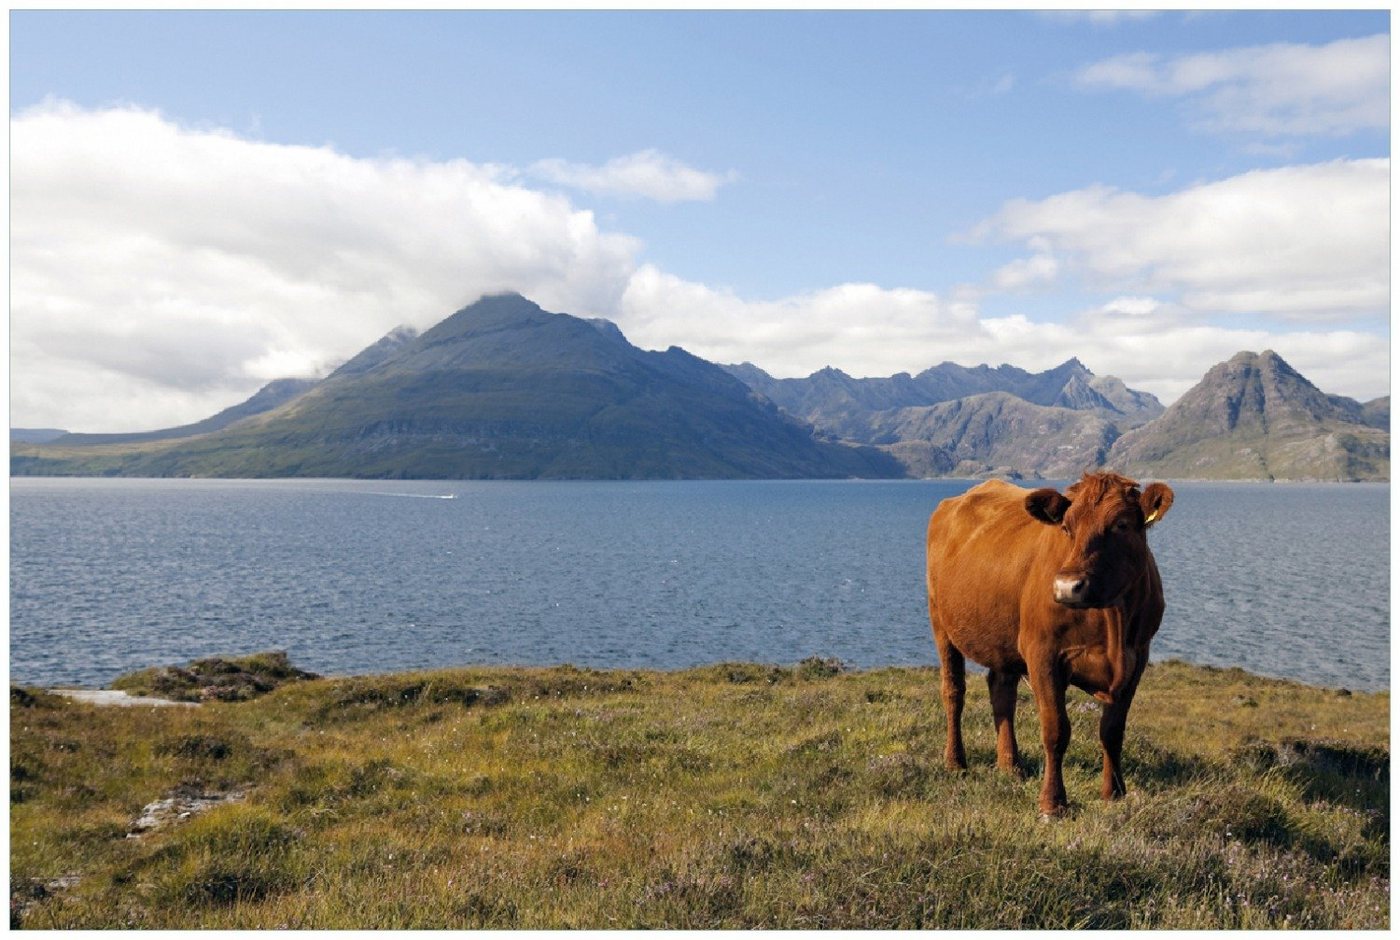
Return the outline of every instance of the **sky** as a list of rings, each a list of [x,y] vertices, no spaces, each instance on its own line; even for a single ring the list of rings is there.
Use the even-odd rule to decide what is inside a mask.
[[[1171,402],[1236,351],[1274,349],[1323,390],[1364,400],[1389,393],[1389,11],[925,12],[17,11],[10,12],[10,425],[88,431],[142,430],[196,421],[245,398],[274,377],[322,375],[401,323],[425,329],[485,293],[516,290],[552,311],[611,319],[642,348],[681,347],[717,363],[751,362],[782,378],[833,366],[858,377],[920,371],[944,361],[1045,369],[1071,358]]]

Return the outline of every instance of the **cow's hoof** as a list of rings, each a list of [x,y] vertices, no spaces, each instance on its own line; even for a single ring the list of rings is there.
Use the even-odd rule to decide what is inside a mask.
[[[1058,806],[1048,809],[1042,807],[1039,814],[1039,818],[1041,822],[1054,822],[1062,820],[1069,816],[1069,806]]]

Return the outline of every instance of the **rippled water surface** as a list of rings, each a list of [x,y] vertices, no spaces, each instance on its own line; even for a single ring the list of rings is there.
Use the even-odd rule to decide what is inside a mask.
[[[923,590],[924,528],[935,503],[970,486],[962,481],[841,482],[469,483],[308,481],[62,480],[19,478],[11,481],[11,679],[23,683],[102,685],[124,671],[214,654],[286,648],[296,664],[323,673],[353,673],[476,663],[553,664],[676,668],[726,659],[789,663],[810,655],[835,656],[852,665],[934,664]],[[1386,688],[1389,677],[1389,486],[1382,485],[1185,484],[1151,540],[1165,582],[1168,610],[1152,654],[1359,689]]]

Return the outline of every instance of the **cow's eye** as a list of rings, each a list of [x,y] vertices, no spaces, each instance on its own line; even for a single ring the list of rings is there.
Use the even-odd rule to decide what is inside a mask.
[[[1069,527],[1067,524],[1061,523],[1060,528],[1063,533],[1067,536],[1072,535]]]
[[[1113,525],[1113,530],[1117,532],[1126,532],[1130,527],[1130,523],[1128,519],[1124,518],[1119,518]]]

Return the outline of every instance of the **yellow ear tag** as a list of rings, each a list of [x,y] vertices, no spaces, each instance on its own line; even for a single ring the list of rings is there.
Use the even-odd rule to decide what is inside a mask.
[[[1157,517],[1159,511],[1155,510],[1145,519],[1145,525],[1150,525]]]

